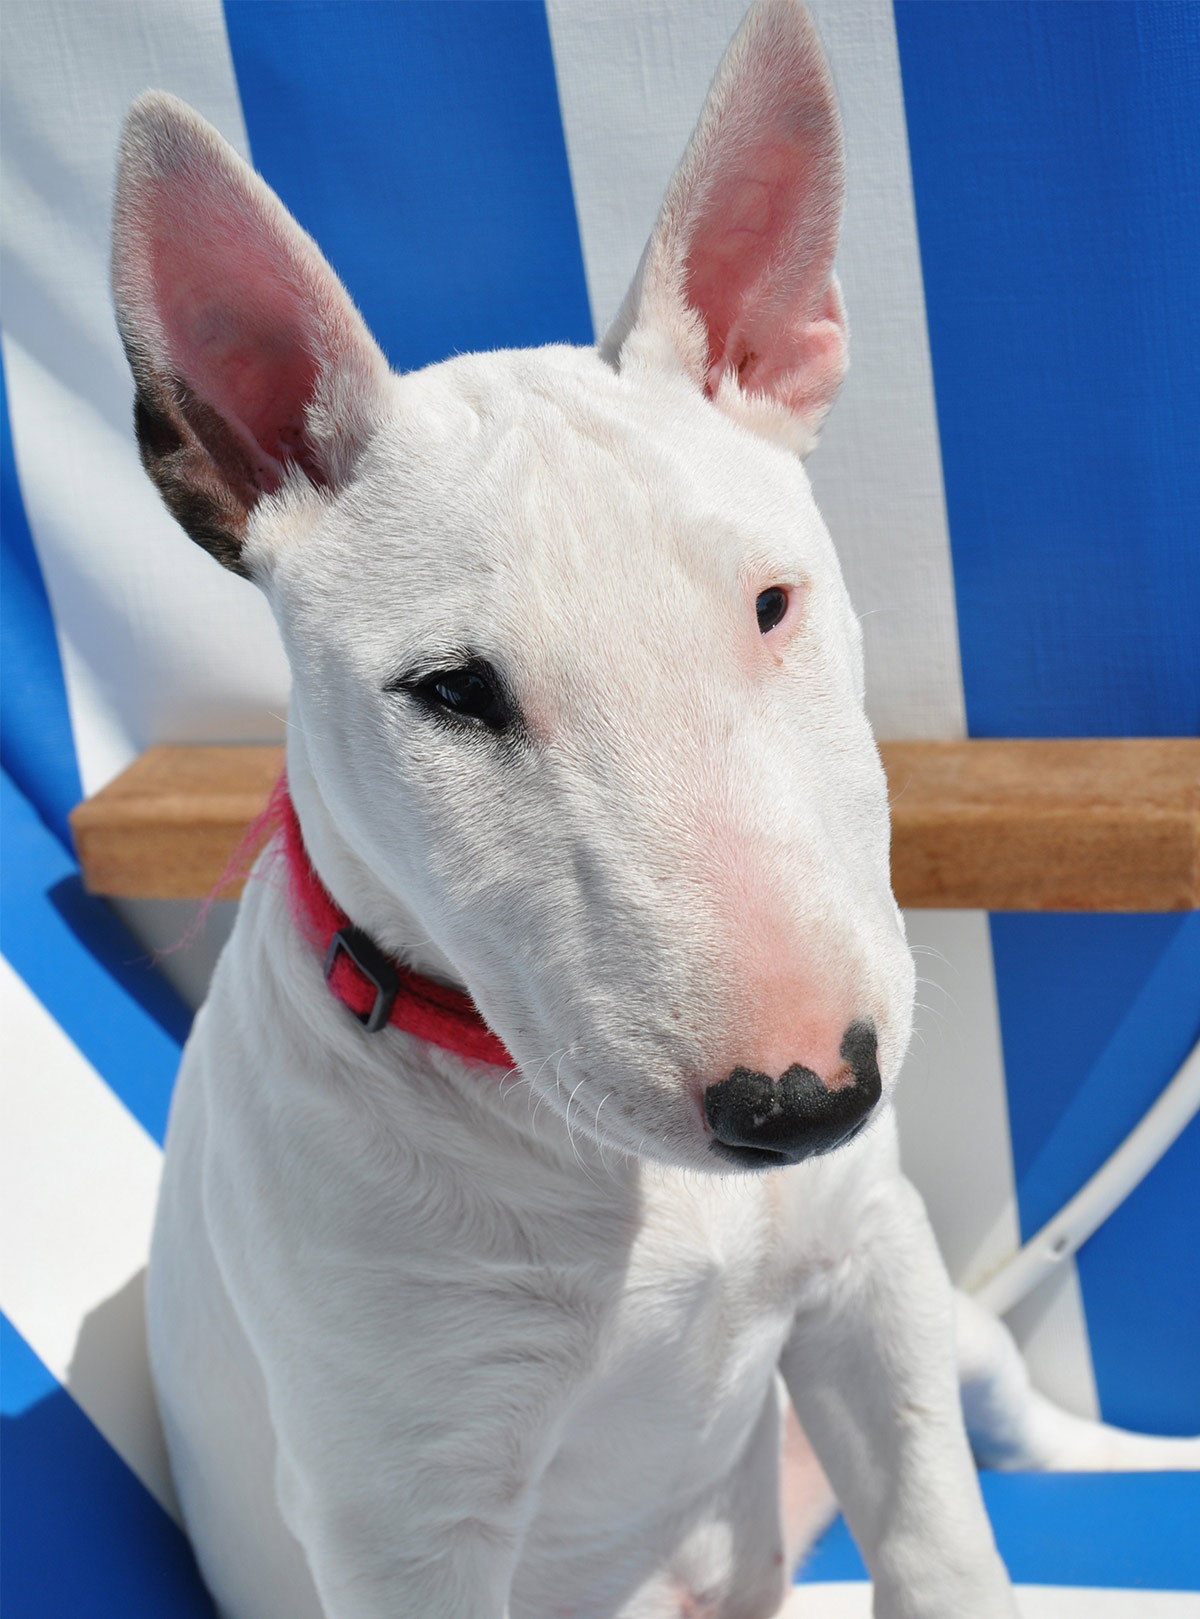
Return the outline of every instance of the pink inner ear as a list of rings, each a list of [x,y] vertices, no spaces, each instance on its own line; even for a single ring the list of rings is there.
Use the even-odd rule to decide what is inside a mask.
[[[260,486],[269,493],[278,487],[287,464],[297,464],[315,483],[325,482],[305,434],[305,411],[316,389],[320,367],[313,350],[313,317],[275,244],[267,248],[250,234],[254,221],[202,209],[185,232],[166,219],[155,233],[151,258],[154,296],[169,343],[171,361],[181,380],[227,422],[252,452]]]
[[[744,392],[765,393],[802,415],[821,414],[833,398],[845,367],[845,322],[832,274],[842,207],[842,162],[839,124],[831,86],[811,24],[786,15],[752,35],[726,82],[719,112],[696,133],[701,149],[684,209],[685,297],[704,322],[708,339],[707,393],[715,395],[724,376],[732,371]]]
[[[708,392],[715,392],[722,376],[732,369],[745,391],[788,394],[782,401],[798,409],[802,397],[824,395],[830,365],[840,374],[844,329],[836,295],[831,296],[830,279],[837,232],[823,189],[821,155],[801,145],[775,143],[761,145],[736,173],[718,173],[696,220],[688,258],[686,297],[704,318],[709,344]],[[815,371],[804,381],[795,374]]]

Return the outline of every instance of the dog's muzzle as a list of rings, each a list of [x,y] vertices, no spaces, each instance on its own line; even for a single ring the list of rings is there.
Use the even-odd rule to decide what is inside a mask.
[[[707,1088],[703,1095],[705,1116],[713,1136],[712,1151],[725,1160],[749,1168],[783,1167],[834,1150],[860,1133],[883,1090],[878,1067],[876,1034],[871,1022],[863,1020],[849,1025],[839,1051],[852,1076],[834,1087],[827,1086],[813,1070],[798,1064],[789,1067],[777,1081],[762,1073],[738,1066],[726,1079]]]

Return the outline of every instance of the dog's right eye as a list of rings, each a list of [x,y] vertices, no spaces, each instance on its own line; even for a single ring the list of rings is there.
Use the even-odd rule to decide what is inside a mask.
[[[781,587],[776,586],[763,591],[757,596],[756,609],[758,625],[761,634],[765,635],[781,621],[788,609],[788,592]]]
[[[472,724],[477,724],[498,733],[510,728],[516,718],[512,706],[506,697],[495,671],[486,662],[474,660],[461,667],[437,672],[413,681],[404,681],[399,684],[427,709]]]

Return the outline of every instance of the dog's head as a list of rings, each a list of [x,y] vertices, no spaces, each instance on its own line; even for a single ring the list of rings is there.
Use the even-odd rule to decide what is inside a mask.
[[[138,387],[137,430],[146,466],[182,525],[225,564],[262,585],[276,613],[295,676],[288,774],[314,863],[339,904],[385,948],[462,980],[546,1103],[626,1151],[702,1167],[794,1163],[854,1134],[896,1073],[909,1037],[913,972],[889,884],[885,782],[863,711],[860,631],[801,462],[844,374],[845,322],[832,266],[841,213],[842,151],[831,80],[807,14],[791,0],[761,0],[728,51],[618,320],[597,352],[561,347],[463,357],[409,376],[393,376],[332,271],[270,191],[195,113],[162,94],[145,96],[130,113],[118,190],[113,278],[121,327]]]

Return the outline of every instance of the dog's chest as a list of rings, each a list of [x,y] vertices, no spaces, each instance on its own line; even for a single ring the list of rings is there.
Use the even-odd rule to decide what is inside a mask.
[[[565,1516],[608,1530],[654,1522],[668,1502],[677,1507],[691,1496],[710,1495],[730,1473],[761,1416],[792,1315],[789,1253],[795,1246],[771,1181],[730,1181],[670,1175],[646,1187],[640,1233],[630,1252],[622,1288],[608,1315],[591,1372],[577,1392],[544,1495],[544,1529]]]

